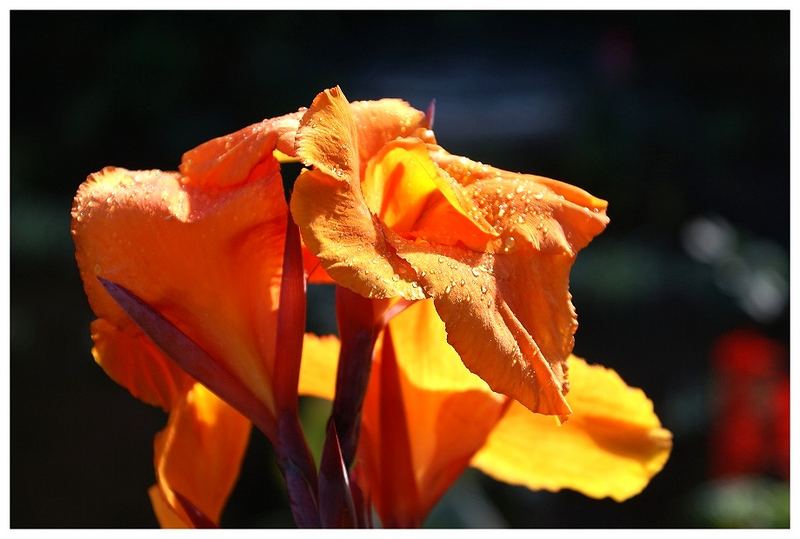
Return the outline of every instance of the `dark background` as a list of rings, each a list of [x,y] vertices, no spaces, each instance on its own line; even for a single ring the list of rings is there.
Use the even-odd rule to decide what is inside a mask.
[[[89,322],[93,319],[77,272],[69,230],[71,199],[86,175],[105,166],[176,169],[182,152],[208,139],[309,104],[318,91],[339,83],[350,100],[400,96],[422,110],[436,97],[438,141],[451,152],[504,168],[564,179],[610,201],[611,226],[578,257],[571,284],[580,324],[575,353],[617,369],[630,384],[644,388],[676,442],[670,462],[642,494],[623,504],[590,500],[572,492],[534,492],[497,483],[474,471],[467,473],[427,520],[430,526],[609,527],[788,526],[788,476],[770,455],[757,455],[745,469],[723,472],[732,457],[713,435],[726,421],[717,347],[720,337],[741,328],[780,345],[772,360],[779,378],[788,376],[789,104],[789,12],[702,13],[392,12],[199,12],[11,12],[11,527],[147,527],[156,525],[145,490],[153,483],[152,437],[166,423],[163,412],[140,403],[106,377],[90,356]],[[254,433],[240,481],[222,520],[229,527],[292,526],[285,498],[268,442]],[[330,290],[312,289],[309,327],[320,332],[334,331]],[[320,403],[307,402],[305,412],[311,422]]]

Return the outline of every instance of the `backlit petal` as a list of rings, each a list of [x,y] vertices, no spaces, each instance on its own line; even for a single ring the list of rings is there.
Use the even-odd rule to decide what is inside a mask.
[[[573,411],[568,422],[559,426],[554,418],[533,414],[517,403],[513,403],[488,440],[485,446],[474,458],[472,464],[497,479],[530,488],[557,491],[563,488],[573,489],[593,498],[610,497],[620,502],[640,492],[667,461],[671,448],[671,433],[662,427],[650,401],[640,389],[628,387],[614,371],[600,366],[586,364],[583,360],[572,356],[569,361],[571,389],[568,398]]]
[[[179,405],[172,410],[167,427],[155,437],[155,462],[158,485],[162,498],[151,493],[155,511],[163,526],[176,525],[171,513],[177,514],[185,523],[191,522],[176,499],[173,492],[178,492],[191,502],[206,517],[218,524],[223,507],[237,479],[250,432],[250,422],[200,384],[195,384]],[[171,511],[166,511],[163,505],[164,500]]]
[[[444,325],[438,317],[430,300],[412,304],[388,324],[392,339],[387,340],[385,331],[377,345],[363,413],[358,475],[386,526],[415,526],[420,524],[443,494],[461,474],[503,413],[505,398],[491,392],[485,382],[467,370],[453,349],[447,344]]]
[[[336,372],[340,347],[339,339],[335,335],[318,336],[307,332],[304,339],[299,382],[299,394],[332,400],[335,393]]]

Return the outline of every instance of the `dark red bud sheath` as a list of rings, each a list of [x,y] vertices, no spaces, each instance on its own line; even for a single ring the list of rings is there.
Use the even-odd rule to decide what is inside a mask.
[[[218,526],[201,511],[190,501],[178,491],[173,490],[173,493],[181,507],[189,518],[193,527],[198,529],[213,528],[218,528]]]
[[[322,526],[326,528],[354,528],[357,524],[357,519],[349,481],[347,467],[344,462],[335,423],[331,417],[328,422],[325,442],[320,466],[319,485],[320,507],[320,518]]]

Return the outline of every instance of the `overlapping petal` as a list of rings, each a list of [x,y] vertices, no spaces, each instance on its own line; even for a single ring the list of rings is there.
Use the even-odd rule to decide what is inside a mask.
[[[422,123],[407,122],[372,132],[337,88],[320,93],[302,119],[297,137],[297,156],[314,168],[300,175],[292,197],[292,211],[309,249],[316,254],[332,279],[362,295],[373,298],[400,297],[408,299],[435,298],[437,310],[447,326],[448,339],[467,366],[495,390],[515,398],[533,411],[564,416],[570,413],[564,364],[572,348],[577,321],[568,290],[569,272],[577,252],[607,225],[606,203],[573,186],[537,176],[514,174],[448,154],[427,135],[418,139]],[[398,119],[387,115],[384,125]]]
[[[650,401],[641,390],[628,387],[615,372],[570,356],[571,389],[568,398],[574,414],[562,426],[555,418],[533,413],[517,402],[491,391],[485,382],[465,368],[455,350],[447,343],[445,325],[436,313],[432,300],[417,302],[392,319],[377,344],[363,412],[356,476],[375,506],[385,526],[419,526],[438,499],[469,464],[503,481],[536,489],[558,490],[566,487],[596,498],[609,497],[621,501],[639,493],[664,465],[671,450],[671,433],[662,427]],[[299,392],[324,398],[333,398],[339,345],[336,337],[306,335]]]
[[[272,369],[275,345],[275,316],[287,213],[277,162],[269,154],[255,177],[237,187],[208,189],[195,187],[178,174],[158,171],[130,171],[111,167],[91,176],[80,188],[73,209],[73,235],[76,246],[76,256],[89,301],[100,320],[94,324],[95,356],[107,372],[138,396],[169,409],[178,388],[187,388],[187,378],[143,335],[97,280],[99,276],[121,285],[150,304],[240,380],[270,410],[274,409],[271,389]]]

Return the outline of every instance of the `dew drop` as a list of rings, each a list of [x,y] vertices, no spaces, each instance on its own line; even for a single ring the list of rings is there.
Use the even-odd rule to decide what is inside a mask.
[[[396,282],[399,281],[399,275],[395,274],[392,277],[392,281]]]
[[[503,241],[502,250],[505,253],[511,252],[514,248],[516,240],[513,236],[506,236]]]
[[[518,185],[515,190],[516,193],[521,193],[525,190],[523,185]]]
[[[426,271],[422,271],[420,274],[420,277],[425,277],[427,275]]]
[[[471,271],[473,275],[473,276],[477,277],[481,274],[480,273],[478,269],[479,268],[472,268]]]
[[[448,294],[452,291],[453,286],[452,282],[450,285],[449,283],[445,289],[445,293]]]
[[[481,294],[485,294],[487,293],[487,289],[486,286],[481,286],[480,291],[481,289]]]
[[[536,192],[538,193],[534,194],[534,198],[537,200],[542,200],[544,197],[544,193],[542,192]]]
[[[464,279],[461,279],[459,284],[462,286],[464,286],[466,282]]]

